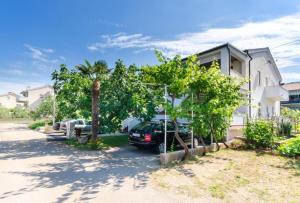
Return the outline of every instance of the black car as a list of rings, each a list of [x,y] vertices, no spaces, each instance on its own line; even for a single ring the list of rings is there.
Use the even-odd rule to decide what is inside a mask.
[[[149,122],[143,122],[139,124],[129,131],[129,144],[140,148],[145,147],[151,147],[155,149],[160,152],[163,152],[164,148],[164,122],[158,122],[153,121]],[[171,122],[167,122],[167,150],[173,145],[175,147],[180,147],[179,143],[175,137],[175,125]],[[179,135],[187,145],[191,145],[191,133],[186,124],[178,124],[179,131]],[[194,141],[194,146],[198,146],[198,140],[195,136]]]

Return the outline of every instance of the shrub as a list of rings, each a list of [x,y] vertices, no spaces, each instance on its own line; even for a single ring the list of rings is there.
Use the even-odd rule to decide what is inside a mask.
[[[0,107],[0,117],[1,119],[10,118],[11,117],[10,112],[10,110],[6,108],[2,107]]]
[[[19,107],[15,107],[17,108],[14,108],[10,110],[11,112],[12,119],[13,118],[29,118],[29,110],[24,108]]]
[[[273,130],[273,124],[271,121],[263,120],[257,120],[253,121],[248,122],[244,131],[247,140],[247,144],[251,147],[258,148],[262,147],[263,148],[273,148],[275,143],[276,135],[274,135]]]
[[[292,123],[288,121],[282,121],[279,125],[279,134],[282,136],[286,136],[290,137],[291,136],[292,128]]]
[[[40,120],[35,122],[34,122],[29,125],[28,127],[33,130],[37,129],[41,127],[43,127],[47,124],[51,124],[51,122],[49,121],[44,120]]]
[[[300,156],[300,136],[298,136],[298,137],[290,139],[281,145],[279,146],[278,150],[280,154],[288,156]]]

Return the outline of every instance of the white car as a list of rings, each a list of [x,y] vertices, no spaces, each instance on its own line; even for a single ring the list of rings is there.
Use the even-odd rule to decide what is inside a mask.
[[[69,119],[71,120],[66,120],[61,122],[60,127],[60,131],[61,131],[65,134],[66,134],[67,128],[67,123],[72,122],[76,123],[75,124],[75,128],[81,128],[85,130],[85,131],[89,131],[91,128],[91,121],[88,121],[84,119]]]

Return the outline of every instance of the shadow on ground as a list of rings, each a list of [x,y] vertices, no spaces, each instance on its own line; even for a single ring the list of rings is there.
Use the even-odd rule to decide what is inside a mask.
[[[135,190],[143,188],[147,185],[149,178],[149,172],[159,168],[159,157],[150,151],[141,151],[129,146],[113,152],[105,153],[98,151],[83,151],[77,150],[60,142],[48,142],[43,139],[37,139],[26,141],[6,141],[0,143],[0,160],[13,160],[17,161],[32,158],[51,156],[60,156],[54,160],[48,163],[42,162],[33,163],[27,172],[16,169],[8,173],[12,174],[16,174],[27,177],[31,180],[28,185],[20,185],[20,189],[16,191],[7,191],[0,195],[0,201],[9,197],[26,193],[26,192],[38,190],[40,188],[52,188],[60,186],[68,186],[68,190],[63,192],[61,196],[57,198],[57,202],[62,202],[68,200],[74,192],[80,192],[80,197],[79,201],[86,201],[95,198],[104,186],[110,187],[113,190],[118,190],[124,187],[125,181],[129,178],[133,179],[129,187]]]

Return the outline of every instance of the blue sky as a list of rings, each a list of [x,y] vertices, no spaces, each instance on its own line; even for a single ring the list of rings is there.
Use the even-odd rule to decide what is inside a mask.
[[[277,46],[300,38],[300,2],[296,0],[262,0],[258,1],[250,0],[245,1],[235,0],[226,1],[218,0],[153,0],[149,1],[137,0],[118,1],[82,0],[28,0],[24,1],[14,0],[1,0],[0,5],[0,24],[1,28],[0,37],[0,93],[11,91],[19,92],[27,86],[37,86],[51,83],[50,74],[63,63],[70,67],[82,63],[85,58],[91,61],[104,58],[112,68],[115,61],[120,58],[128,65],[134,63],[138,65],[147,64],[152,64],[156,62],[153,52],[154,48],[162,50],[168,55],[180,54],[187,55],[210,48],[223,43],[229,42],[241,49],[264,47],[270,47],[285,82],[300,81],[300,41],[283,46]]]

